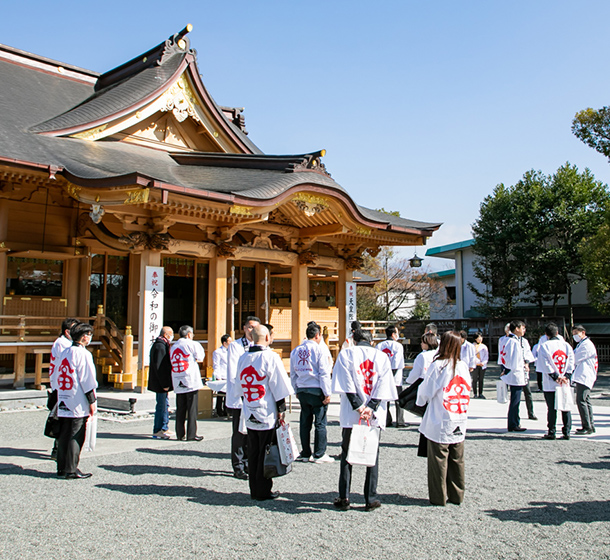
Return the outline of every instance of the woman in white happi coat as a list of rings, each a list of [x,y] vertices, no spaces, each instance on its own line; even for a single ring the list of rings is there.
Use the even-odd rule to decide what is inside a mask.
[[[194,335],[192,326],[184,325],[179,330],[180,338],[172,345],[170,353],[170,359],[172,367],[172,377],[173,389],[176,395],[176,436],[177,440],[201,441],[203,437],[197,435],[198,393],[203,387],[200,368],[198,364],[204,360],[205,352],[201,344],[193,339]],[[185,420],[186,422],[186,434],[185,431]]]
[[[460,358],[462,340],[459,334],[449,331],[442,335],[439,351],[418,391],[417,405],[421,406],[428,405],[420,426],[419,431],[428,439],[428,477],[429,499],[432,504],[444,506],[447,500],[458,505],[463,501],[465,488],[464,463],[464,445],[467,416],[470,398],[471,380],[469,369]]]
[[[475,368],[472,373],[473,385],[473,398],[485,398],[483,394],[483,383],[489,357],[488,347],[483,342],[483,333],[479,331],[475,334],[474,338],[475,342],[474,346],[475,354]]]
[[[423,379],[427,371],[438,351],[438,339],[436,335],[432,333],[427,333],[422,335],[420,344],[422,351],[417,356],[414,361],[412,369],[406,381],[406,385],[411,385],[419,379]]]
[[[225,381],[224,392],[222,389],[217,391],[216,406],[217,417],[226,417],[228,413],[225,400],[226,390],[227,369],[228,355],[228,348],[232,341],[231,335],[225,333],[221,338],[221,346],[213,351],[213,371],[215,381]]]
[[[398,329],[394,324],[385,328],[386,340],[381,342],[377,345],[377,349],[385,353],[390,361],[397,393],[398,395],[402,390],[404,362],[404,348],[398,341],[399,336]],[[404,426],[404,410],[399,406],[398,401],[395,401],[396,417],[396,427]],[[392,418],[389,405],[386,424],[388,426],[393,426]]]
[[[581,420],[582,427],[576,430],[576,434],[590,434],[595,433],[595,429],[592,405],[590,399],[590,393],[595,383],[598,369],[598,358],[595,346],[588,336],[587,337],[585,328],[581,325],[576,325],[572,331],[574,340],[577,344],[574,350],[575,367],[572,380],[576,387],[576,402]]]
[[[87,421],[89,416],[94,414],[96,410],[96,398],[95,389],[97,388],[96,371],[92,355],[86,348],[92,337],[93,329],[89,324],[77,323],[70,330],[72,345],[67,348],[60,354],[55,363],[55,382],[58,393],[58,403],[57,408],[60,425],[60,434],[58,444],[57,467],[57,476],[69,479],[89,478],[91,474],[81,472],[78,468],[80,453],[84,442]]]
[[[334,365],[332,392],[340,394],[340,422],[342,429],[342,448],[339,484],[339,496],[334,502],[335,507],[343,511],[349,509],[350,505],[349,497],[352,467],[346,460],[353,426],[364,421],[383,430],[386,424],[387,403],[397,399],[397,395],[390,363],[386,355],[372,346],[370,333],[357,329],[354,333],[354,346],[341,351]],[[374,509],[382,505],[377,498],[378,454],[375,465],[366,469],[364,493],[366,510]]]

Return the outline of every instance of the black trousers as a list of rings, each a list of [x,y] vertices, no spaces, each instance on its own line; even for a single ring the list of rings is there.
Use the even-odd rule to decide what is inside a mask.
[[[264,463],[266,446],[272,443],[275,437],[275,429],[265,430],[260,431],[248,429],[247,438],[247,446],[249,473],[249,485],[251,498],[256,499],[263,499],[270,496],[273,484],[273,481],[264,477]]]
[[[197,435],[198,396],[198,390],[185,393],[176,393],[176,436],[178,440],[182,439],[186,434],[188,440],[194,439]],[[185,419],[187,422],[187,429],[185,434]]]
[[[557,411],[555,408],[555,391],[551,392],[544,392],[544,395],[547,406],[547,421],[548,433],[552,435],[556,435]],[[562,430],[563,435],[569,435],[571,428],[571,424],[572,420],[570,411],[561,411],[563,425]]]
[[[248,471],[248,436],[239,432],[239,427],[242,409],[234,409],[230,408],[229,410],[232,416],[231,458],[232,466],[234,472]]]
[[[225,394],[223,393],[217,393],[216,404],[216,409],[217,415],[218,417],[222,417],[227,416],[227,412]]]
[[[86,425],[88,417],[82,418],[66,418],[60,417],[60,434],[58,440],[57,469],[58,474],[76,474],[79,462],[81,450],[85,439]]]
[[[352,432],[352,428],[343,428],[342,433],[342,442],[341,446],[342,450],[340,466],[339,491],[339,497],[345,499],[349,499],[351,482],[352,469],[352,465],[347,462],[347,456]],[[378,467],[379,450],[378,448],[376,461],[374,467],[367,467],[365,479],[364,490],[365,503],[368,504],[377,499]]]
[[[482,366],[476,366],[472,373],[472,383],[473,393],[474,397],[483,395],[483,382],[485,374],[485,369],[482,368]]]
[[[531,390],[529,386],[529,380],[523,387],[523,394],[529,419],[531,419],[535,416],[533,404],[533,399]]]

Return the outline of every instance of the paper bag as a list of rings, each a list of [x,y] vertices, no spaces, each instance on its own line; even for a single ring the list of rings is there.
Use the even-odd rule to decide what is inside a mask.
[[[288,465],[294,462],[299,453],[297,446],[295,442],[293,433],[291,429],[290,424],[282,421],[276,431],[279,450],[282,464],[284,465]]]
[[[361,465],[371,467],[375,465],[377,458],[380,433],[380,428],[368,425],[359,424],[353,426],[347,457],[347,462],[353,465]]]
[[[497,399],[497,403],[504,404],[508,402],[508,392],[507,385],[504,381],[500,380],[496,382]]]

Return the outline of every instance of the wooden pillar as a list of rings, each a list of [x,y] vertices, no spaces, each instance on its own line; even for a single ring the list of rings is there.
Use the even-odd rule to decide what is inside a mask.
[[[209,289],[208,300],[209,304],[208,313],[208,340],[207,365],[212,367],[212,353],[220,344],[220,339],[223,334],[227,333],[227,309],[228,263],[227,259],[215,257],[209,260]]]
[[[7,270],[7,261],[6,248],[4,245],[7,238],[8,228],[8,204],[6,200],[0,200],[0,314],[4,313],[4,297],[6,294]]]
[[[143,346],[142,341],[150,334],[143,331],[145,330],[146,320],[144,305],[144,300],[146,284],[146,267],[149,266],[159,267],[161,264],[161,252],[146,250],[140,254],[140,265],[138,271],[139,298],[138,327],[138,375],[142,370],[144,361],[143,358]],[[131,386],[126,388],[132,389],[135,383],[132,369],[132,377]],[[129,381],[125,384],[129,385]]]
[[[307,324],[309,320],[309,308],[308,303],[309,299],[308,270],[307,266],[297,264],[291,268],[292,278],[292,349],[300,344],[304,338]]]
[[[353,281],[353,272],[344,269],[339,271],[339,275],[337,289],[337,305],[339,312],[338,323],[339,321],[339,348],[341,345],[345,339],[348,331],[349,325],[347,325],[347,296],[346,283]]]

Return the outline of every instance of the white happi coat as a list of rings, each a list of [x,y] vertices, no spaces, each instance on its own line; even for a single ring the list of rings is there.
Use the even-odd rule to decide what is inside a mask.
[[[504,350],[507,340],[508,342],[509,336],[507,335],[501,337],[498,341],[498,365],[503,366],[505,366],[505,355]]]
[[[476,354],[475,349],[473,344],[466,340],[461,347],[461,360],[466,364],[468,368],[474,369],[476,366]]]
[[[276,402],[286,398],[294,393],[290,380],[285,370],[279,355],[267,347],[253,346],[252,350],[242,354],[238,361],[236,369],[236,383],[237,393],[242,399],[242,410],[247,428],[258,431],[269,430],[275,427],[278,417]]]
[[[413,367],[406,381],[407,385],[411,385],[420,378],[424,378],[429,367],[432,363],[438,351],[436,348],[432,350],[422,351],[416,358],[414,362]]]
[[[474,345],[475,353],[475,360],[476,366],[481,365],[482,369],[486,369],[489,358],[489,354],[487,346],[483,343],[478,344]]]
[[[242,409],[242,399],[236,383],[237,365],[239,358],[254,344],[243,335],[241,338],[233,341],[228,347],[227,360],[227,374],[226,397],[226,408]]]
[[[81,344],[67,347],[59,356],[55,364],[55,376],[58,393],[58,408],[57,413],[59,417],[72,418],[82,418],[90,416],[90,405],[85,394],[97,388],[96,371],[92,354]]]
[[[504,365],[508,372],[500,377],[508,386],[525,386],[527,382],[527,378],[524,366],[525,362],[525,346],[524,341],[527,342],[524,338],[515,335],[511,333],[508,337],[503,349]],[[529,349],[529,342],[526,347]]]
[[[357,394],[365,405],[372,399],[377,399],[381,401],[371,420],[371,425],[385,429],[387,412],[387,401],[393,401],[398,398],[389,360],[385,354],[373,347],[356,345],[342,350],[339,354],[334,367],[332,388],[333,392],[341,394],[340,415],[340,423],[342,428],[351,428],[360,421],[360,413],[353,409],[346,395],[348,393]]]
[[[378,344],[376,348],[386,354],[389,358],[392,370],[397,370],[394,376],[394,382],[396,386],[402,386],[403,379],[404,357],[404,350],[402,345],[398,342],[392,339],[388,339]]]
[[[328,362],[331,369],[332,371],[333,364],[333,360],[331,352],[323,338],[321,338],[319,345],[322,351]]]
[[[205,356],[205,351],[200,343],[188,338],[184,337],[174,343],[171,348],[170,355],[172,370],[173,389],[176,394],[192,392],[203,388],[200,368],[197,362],[202,362]]]
[[[559,383],[552,379],[551,374],[556,374],[560,376],[564,376],[571,373],[574,369],[574,353],[570,345],[563,339],[555,336],[554,338],[548,339],[540,345],[538,358],[540,370],[542,372],[543,392],[554,392]]]
[[[419,430],[427,439],[440,444],[454,444],[464,441],[466,432],[467,415],[469,406],[471,385],[471,377],[468,366],[461,360],[457,362],[454,371],[450,360],[436,360],[430,367],[424,380],[418,389],[416,405],[422,406],[429,403],[421,422]]]
[[[584,385],[592,390],[596,380],[598,368],[598,360],[596,348],[591,339],[587,337],[578,342],[574,350],[575,369],[572,377],[572,381]]]
[[[56,339],[51,350],[49,368],[49,383],[52,390],[57,390],[56,375],[56,366],[59,362],[60,355],[68,348],[72,346],[72,341],[63,335],[62,335]]]
[[[217,380],[226,380],[227,376],[227,370],[228,348],[223,345],[213,351],[213,364],[214,378]]]
[[[321,346],[313,340],[307,340],[292,351],[290,357],[290,381],[295,391],[307,388],[317,388],[321,389],[325,397],[331,395],[331,374],[332,368]]]

